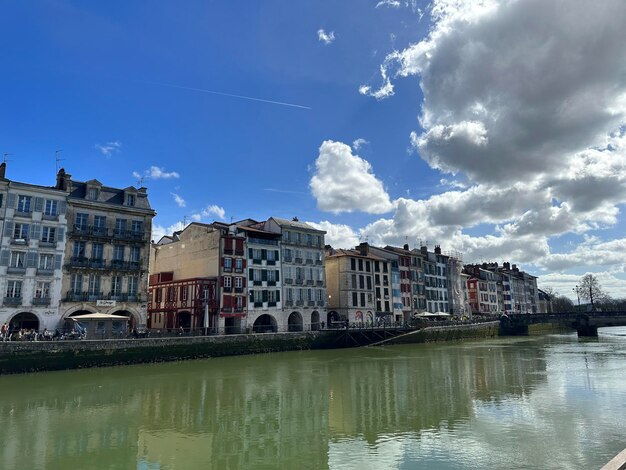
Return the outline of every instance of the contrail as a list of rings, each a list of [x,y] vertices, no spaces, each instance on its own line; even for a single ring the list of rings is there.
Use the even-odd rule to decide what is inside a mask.
[[[311,107],[290,103],[270,100],[228,93],[210,90],[191,87],[181,86],[172,84],[156,82],[146,81],[142,81],[145,83],[162,86],[180,89],[205,93],[229,97],[254,101],[285,106],[311,110]]]

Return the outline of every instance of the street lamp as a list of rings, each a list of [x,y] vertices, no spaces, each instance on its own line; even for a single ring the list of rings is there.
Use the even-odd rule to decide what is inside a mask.
[[[579,287],[577,284],[572,290],[576,292],[578,304],[578,313],[580,313],[580,300],[579,291]]]

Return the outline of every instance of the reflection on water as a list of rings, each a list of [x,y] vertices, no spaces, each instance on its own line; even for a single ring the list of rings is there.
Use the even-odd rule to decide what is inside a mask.
[[[412,345],[352,350],[317,351],[228,358],[145,366],[0,377],[0,469],[84,469],[291,468],[590,468],[599,467],[622,448],[626,427],[626,328],[605,329],[597,341],[580,341],[573,335],[506,339],[438,345]]]

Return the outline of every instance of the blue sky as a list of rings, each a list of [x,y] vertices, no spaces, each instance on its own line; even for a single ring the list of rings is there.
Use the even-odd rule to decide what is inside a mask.
[[[467,261],[517,261],[565,294],[584,272],[595,272],[614,295],[626,296],[626,225],[620,211],[626,201],[624,130],[626,112],[625,53],[610,46],[623,43],[626,17],[622,1],[610,1],[590,13],[585,3],[557,1],[436,0],[432,2],[406,1],[231,2],[227,1],[146,2],[132,1],[84,2],[60,1],[1,2],[0,45],[3,72],[0,76],[0,153],[10,153],[8,177],[40,184],[53,184],[56,149],[63,149],[61,165],[78,180],[96,178],[111,186],[135,185],[142,175],[155,210],[157,234],[177,228],[181,221],[298,216],[327,230],[329,242],[343,247],[365,239],[373,243],[416,244],[419,240],[462,251]],[[295,107],[203,92],[199,89],[302,106]]]

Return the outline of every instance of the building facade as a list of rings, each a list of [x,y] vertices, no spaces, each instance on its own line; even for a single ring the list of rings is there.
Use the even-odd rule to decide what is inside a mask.
[[[146,189],[130,187],[119,189],[105,186],[96,179],[85,182],[75,181],[62,168],[57,175],[56,190],[64,192],[66,196],[68,229],[65,247],[64,266],[60,312],[62,318],[96,312],[128,316],[131,328],[146,326],[147,314],[148,273],[150,238],[154,213],[149,203]]]
[[[12,332],[21,328],[39,330],[55,330],[60,322],[59,308],[61,299],[63,271],[62,266],[66,241],[66,192],[50,187],[39,186],[9,180],[5,178],[6,164],[2,163],[0,167],[0,209],[2,216],[0,251],[0,290],[3,294],[0,309],[0,324],[7,322]]]

